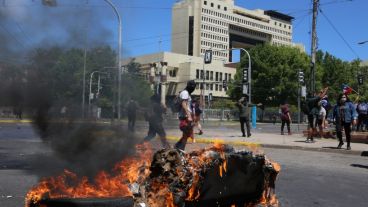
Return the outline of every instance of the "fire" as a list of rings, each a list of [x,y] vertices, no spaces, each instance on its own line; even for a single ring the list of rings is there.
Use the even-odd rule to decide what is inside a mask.
[[[81,177],[70,171],[66,170],[60,176],[44,179],[36,186],[29,191],[26,197],[26,207],[39,203],[44,198],[107,198],[133,196],[136,201],[141,201],[151,207],[177,207],[179,201],[184,202],[196,202],[201,199],[201,188],[207,170],[216,169],[222,178],[233,174],[233,167],[228,169],[228,165],[233,163],[233,157],[228,156],[232,149],[220,142],[215,142],[212,147],[188,153],[183,153],[174,149],[166,149],[160,150],[153,155],[151,147],[147,144],[136,146],[137,152],[135,156],[117,163],[111,173],[102,171],[92,181],[85,177]],[[263,159],[262,163],[265,164],[264,170],[270,172],[265,180],[262,196],[257,198],[258,202],[245,204],[246,207],[254,207],[260,204],[267,206],[278,206],[279,204],[275,194],[274,186],[276,177],[281,168],[278,163]],[[250,153],[250,159],[254,159],[253,153]],[[231,207],[237,207],[234,203]]]
[[[151,159],[153,152],[151,148],[148,144],[145,144],[136,146],[137,152],[137,156],[122,161],[117,163],[111,174],[102,171],[91,181],[86,177],[80,177],[71,171],[65,170],[63,174],[58,176],[44,179],[36,186],[29,191],[26,196],[26,207],[31,203],[38,203],[43,197],[54,198],[61,198],[65,197],[72,198],[103,197],[107,198],[110,197],[120,197],[131,196],[132,194],[129,189],[128,185],[139,180],[139,178],[148,176],[149,172],[150,159]]]

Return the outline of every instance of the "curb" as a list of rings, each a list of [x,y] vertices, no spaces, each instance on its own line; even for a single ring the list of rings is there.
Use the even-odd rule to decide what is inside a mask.
[[[298,150],[316,152],[322,152],[331,153],[344,154],[360,156],[368,156],[368,151],[364,151],[348,150],[343,149],[323,148],[304,147],[298,146],[279,145],[275,144],[262,144],[253,142],[235,141],[224,141],[223,139],[209,138],[196,138],[196,143],[203,144],[207,144],[220,143],[227,144],[235,146],[245,146],[251,148],[260,148],[287,149]],[[178,141],[180,137],[174,136],[167,136],[167,140],[172,141]]]

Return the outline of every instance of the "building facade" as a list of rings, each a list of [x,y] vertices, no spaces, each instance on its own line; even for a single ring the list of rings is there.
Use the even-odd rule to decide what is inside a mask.
[[[139,63],[141,66],[142,71],[147,80],[151,81],[152,85],[161,85],[161,89],[160,93],[166,96],[173,96],[177,94],[186,87],[187,80],[195,80],[197,84],[197,88],[193,93],[194,96],[201,95],[202,91],[206,97],[210,94],[214,97],[228,97],[226,94],[227,88],[223,88],[223,82],[228,82],[234,79],[236,71],[236,67],[226,67],[221,60],[213,60],[211,64],[204,64],[203,58],[168,52],[157,53],[136,57],[132,61]],[[124,66],[131,60],[123,62]]]
[[[232,55],[231,48],[248,48],[257,44],[268,43],[276,45],[293,45],[292,40],[292,21],[293,17],[271,10],[266,11],[258,9],[256,10],[250,10],[236,6],[233,0],[182,0],[174,5],[172,9],[172,52],[192,56],[203,57],[205,50],[212,49],[214,58],[225,62],[232,61]]]

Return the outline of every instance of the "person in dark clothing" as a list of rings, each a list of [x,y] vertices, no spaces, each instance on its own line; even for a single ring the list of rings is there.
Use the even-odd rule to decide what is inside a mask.
[[[236,105],[238,107],[239,111],[239,119],[241,128],[242,136],[243,137],[245,137],[245,133],[244,124],[246,125],[247,131],[247,137],[250,137],[251,135],[250,131],[249,116],[249,112],[248,108],[251,107],[255,106],[259,106],[263,105],[261,103],[257,104],[252,104],[248,103],[248,96],[245,96],[240,99],[239,100]]]
[[[346,138],[347,146],[347,150],[351,149],[350,143],[351,137],[351,124],[356,125],[358,116],[355,107],[351,101],[349,100],[348,96],[342,93],[343,94],[339,94],[337,102],[333,110],[333,118],[335,119],[336,123],[336,134],[339,140],[339,143],[337,147],[339,150],[344,144],[344,143],[342,139],[342,129],[344,129]]]
[[[319,94],[312,97],[307,98],[306,102],[308,110],[309,110],[308,115],[308,133],[307,140],[304,142],[309,143],[313,143],[314,141],[313,135],[316,133],[317,133],[317,127],[319,114],[320,108],[319,110],[318,104],[320,101],[326,94],[328,90],[328,87],[325,88],[319,92]]]
[[[291,123],[291,119],[289,109],[288,103],[287,105],[286,103],[280,106],[281,111],[280,118],[282,122],[281,127],[281,135],[284,135],[284,130],[285,124],[287,125],[288,135],[291,135],[290,125]]]
[[[133,131],[134,131],[135,123],[136,119],[137,103],[132,99],[130,99],[127,104],[126,111],[127,109],[128,123],[128,130]]]
[[[193,128],[194,124],[193,122],[194,118],[194,115],[191,106],[192,99],[191,98],[191,93],[195,90],[196,86],[195,80],[191,80],[187,82],[187,86],[184,90],[180,92],[179,96],[181,103],[181,108],[178,115],[179,117],[179,127],[182,132],[182,136],[179,141],[175,144],[175,149],[185,150],[186,142],[187,144],[187,139],[190,137],[194,138]]]
[[[149,124],[149,130],[146,137],[144,138],[144,142],[150,141],[151,139],[155,138],[156,134],[158,134],[160,138],[161,142],[163,148],[170,148],[170,144],[168,142],[166,138],[166,134],[162,122],[163,124],[163,119],[162,115],[166,112],[166,107],[161,104],[160,101],[160,97],[157,93],[150,98],[151,102],[151,104],[145,115],[145,117]]]

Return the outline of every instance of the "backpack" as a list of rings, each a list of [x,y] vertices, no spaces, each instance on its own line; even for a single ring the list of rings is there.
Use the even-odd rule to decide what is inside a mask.
[[[182,101],[180,97],[180,95],[181,91],[174,97],[173,102],[171,106],[171,110],[173,113],[177,113],[181,110],[182,106],[181,107]]]
[[[358,105],[358,110],[359,114],[366,114],[364,115],[368,114],[368,105],[366,103],[362,103]]]

